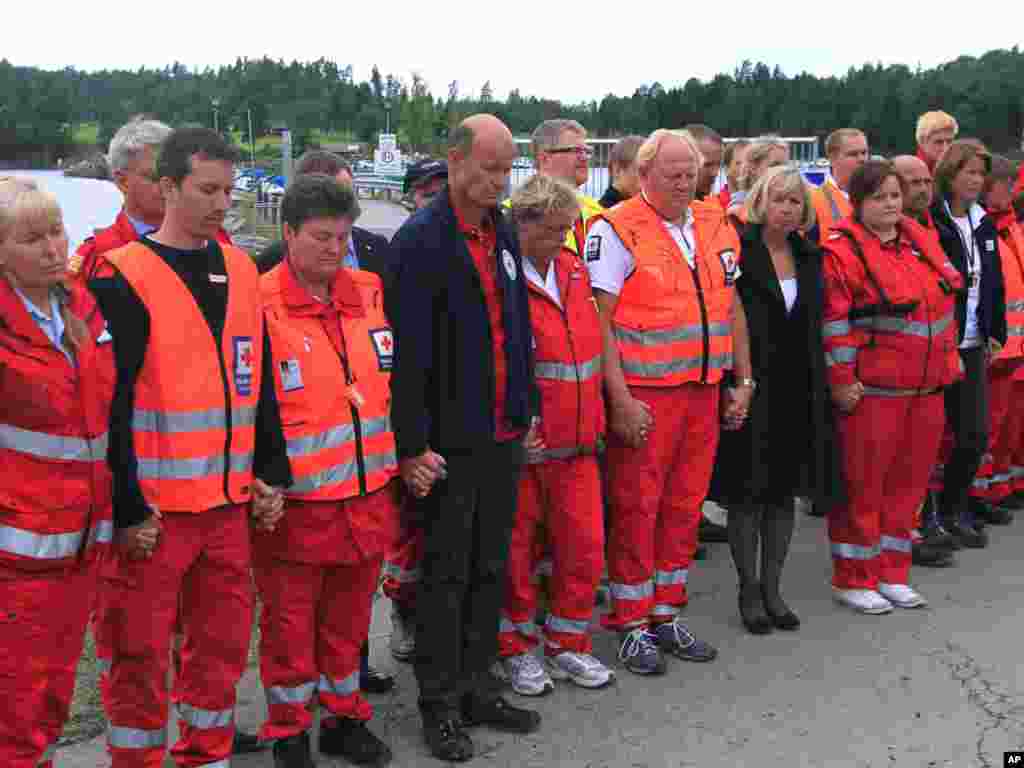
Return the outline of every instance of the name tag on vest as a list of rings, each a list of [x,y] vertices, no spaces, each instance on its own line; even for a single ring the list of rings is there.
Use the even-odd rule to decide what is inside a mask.
[[[282,387],[283,392],[288,392],[298,390],[303,388],[303,383],[300,365],[297,359],[281,360],[279,367]]]
[[[208,277],[210,282],[214,284],[225,284],[229,281],[226,274],[221,274],[209,273]]]

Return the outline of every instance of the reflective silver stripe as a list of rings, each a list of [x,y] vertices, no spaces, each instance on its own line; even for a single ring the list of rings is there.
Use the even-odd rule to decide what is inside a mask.
[[[623,600],[638,600],[653,597],[654,591],[654,586],[652,581],[647,581],[643,583],[635,585],[623,584],[610,582],[610,590],[614,599]]]
[[[849,321],[844,319],[824,323],[823,328],[823,337],[828,338],[843,335],[848,335],[852,329]]]
[[[903,539],[895,537],[883,535],[880,539],[880,550],[894,551],[909,554],[912,552],[912,543],[910,539]]]
[[[1007,330],[1008,336],[1013,337],[1017,337],[1024,336],[1024,326],[1008,326]]]
[[[339,484],[349,481],[356,475],[358,468],[357,461],[353,460],[342,464],[335,465],[317,473],[296,477],[294,483],[287,489],[291,493],[308,493],[325,486]]]
[[[1014,300],[1016,301],[1007,302],[1006,307],[1006,311],[1024,311],[1024,300]]]
[[[396,563],[386,561],[383,566],[383,572],[386,577],[391,578],[401,583],[416,583],[420,581],[422,576],[422,572],[419,568],[408,570],[404,569]]]
[[[218,710],[208,710],[192,706],[183,702],[177,702],[177,708],[180,718],[194,728],[205,730],[217,728],[225,728],[232,725],[234,718],[234,709]]]
[[[538,631],[537,625],[532,622],[526,622],[516,623],[502,616],[499,625],[499,632],[506,633],[517,633],[532,637],[536,635]]]
[[[166,746],[166,732],[165,728],[154,730],[147,730],[111,725],[108,732],[108,741],[110,746],[114,748],[131,749],[146,749]]]
[[[1013,472],[1007,472],[1005,473],[994,474],[991,479],[991,482],[994,484],[1007,482],[1011,480],[1013,476]]]
[[[333,680],[324,675],[321,675],[318,686],[318,691],[340,696],[351,695],[359,691],[359,671],[353,673],[341,680]]]
[[[831,551],[834,556],[851,559],[866,560],[870,560],[880,555],[881,548],[877,545],[869,547],[844,543],[833,542],[831,545]]]
[[[56,745],[50,745],[41,756],[37,762],[37,766],[40,766],[50,761],[55,757],[57,750]]]
[[[919,337],[927,338],[938,335],[947,329],[953,321],[954,313],[949,313],[933,323],[910,321],[905,318],[886,316],[859,318],[853,322],[856,326],[876,331],[890,332]]]
[[[703,338],[703,326],[699,324],[684,325],[669,329],[642,331],[631,329],[615,324],[613,328],[613,334],[617,340],[643,346],[661,346],[673,342],[694,340]],[[708,328],[708,336],[731,336],[732,332],[731,323],[709,323]]]
[[[671,571],[665,571],[655,570],[654,575],[654,582],[656,586],[665,586],[683,584],[687,583],[688,569],[678,569]]]
[[[678,615],[679,611],[678,607],[676,606],[665,604],[656,604],[652,610],[650,615],[659,616],[674,616]]]
[[[392,466],[397,466],[397,457],[393,450],[382,453],[369,454],[364,457],[365,472],[370,473],[380,471]]]
[[[337,447],[345,443],[354,441],[355,433],[353,425],[349,424],[343,424],[323,432],[287,440],[287,450],[289,458],[313,455]]]
[[[20,556],[46,560],[67,558],[75,555],[80,549],[84,535],[84,531],[56,534],[41,534],[8,526],[0,526],[0,551]]]
[[[545,626],[548,631],[573,634],[587,634],[590,625],[589,621],[583,620],[573,620],[560,617],[549,614]]]
[[[570,382],[587,381],[600,371],[602,356],[599,355],[578,365],[554,362],[536,362],[535,367],[535,376],[540,379]]]
[[[863,391],[865,395],[870,395],[884,397],[911,397],[934,394],[938,389],[921,390],[917,389],[900,389],[884,388],[872,386],[864,386]]]
[[[668,375],[702,368],[703,355],[690,358],[682,358],[664,363],[642,363],[626,359],[621,360],[623,371],[628,374],[645,378],[662,378]],[[732,354],[709,357],[708,368],[729,368],[732,363]]]
[[[391,431],[391,423],[388,415],[373,419],[366,419],[361,422],[361,430],[363,437],[368,437],[384,433]]]
[[[164,434],[200,432],[227,429],[226,413],[224,409],[217,408],[208,410],[168,412],[140,409],[133,410],[132,428],[137,431],[154,432]],[[256,419],[256,408],[247,406],[231,410],[232,427],[254,426]]]
[[[225,464],[223,454],[189,459],[176,459],[166,458],[162,459],[138,458],[138,478],[146,480],[192,480],[224,474]],[[230,455],[230,472],[246,472],[250,470],[253,462],[253,453],[234,453]]]
[[[97,544],[110,544],[113,540],[114,529],[113,522],[109,521],[100,521],[91,527],[88,540],[88,547]]]
[[[291,687],[279,686],[273,686],[266,689],[266,696],[268,705],[305,705],[311,700],[317,685],[314,680],[300,685]]]
[[[7,424],[0,424],[0,448],[43,458],[67,461],[105,461],[108,447],[108,434],[105,432],[91,439],[77,437],[54,435],[49,433],[26,430]]]
[[[98,658],[96,664],[96,668],[100,675],[107,675],[111,672],[112,662],[110,659]]]
[[[847,364],[856,362],[858,351],[856,347],[839,346],[830,350],[826,349],[825,355],[826,359],[826,366],[831,367],[840,364]]]
[[[984,478],[976,478],[971,482],[971,487],[980,490],[986,490],[990,485],[991,480]]]
[[[200,768],[230,768],[230,759],[222,759],[224,760],[219,760],[212,763],[203,764]]]

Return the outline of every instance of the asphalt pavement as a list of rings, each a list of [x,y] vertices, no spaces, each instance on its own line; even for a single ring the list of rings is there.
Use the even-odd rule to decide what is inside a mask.
[[[686,617],[693,632],[719,646],[719,660],[703,665],[672,660],[666,677],[643,678],[630,675],[616,662],[614,637],[597,629],[594,652],[617,668],[617,683],[601,691],[586,691],[563,684],[543,699],[511,698],[544,714],[543,730],[528,737],[505,735],[484,728],[472,730],[479,754],[471,764],[491,768],[718,768],[823,766],[829,768],[988,768],[1003,765],[1003,750],[1024,748],[1024,689],[1021,680],[1021,639],[1024,634],[1024,572],[1019,554],[1024,540],[1024,521],[1007,528],[989,528],[994,540],[989,549],[957,552],[958,567],[942,570],[914,568],[913,582],[932,603],[929,608],[873,617],[854,614],[832,602],[829,586],[830,564],[823,520],[801,517],[784,580],[784,594],[804,622],[799,632],[752,636],[743,631],[736,609],[736,580],[726,544],[710,545],[710,556],[691,571],[691,602]],[[371,639],[373,663],[399,674],[395,692],[370,698],[377,711],[371,727],[394,748],[396,768],[436,765],[421,740],[411,668],[393,661],[387,650],[389,604],[383,598],[376,603]],[[254,732],[265,719],[266,708],[255,667],[250,669],[239,687],[238,722]],[[95,768],[108,765],[102,737],[60,750],[57,768]],[[234,768],[272,768],[270,751],[232,759]],[[317,756],[321,768],[346,765],[344,761]]]

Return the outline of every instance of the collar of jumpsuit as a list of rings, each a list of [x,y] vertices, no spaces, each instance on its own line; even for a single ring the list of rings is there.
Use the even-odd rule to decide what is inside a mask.
[[[329,307],[340,314],[351,317],[362,317],[365,313],[359,290],[345,268],[339,269],[331,284],[330,300],[325,302],[318,299],[297,279],[290,261],[286,260],[281,266],[282,272],[281,281],[283,302],[291,313],[297,316],[317,316],[325,313]]]

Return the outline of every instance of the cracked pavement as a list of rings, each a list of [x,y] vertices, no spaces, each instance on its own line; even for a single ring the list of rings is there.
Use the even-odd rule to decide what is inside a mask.
[[[857,615],[832,602],[829,587],[830,566],[823,519],[801,517],[784,579],[784,594],[804,623],[799,632],[756,637],[745,633],[737,616],[734,573],[726,544],[710,544],[710,556],[691,570],[691,603],[686,617],[693,632],[719,646],[719,660],[706,665],[671,660],[664,678],[638,678],[617,667],[618,683],[602,691],[586,691],[563,684],[543,699],[510,698],[542,711],[545,721],[540,733],[522,738],[474,728],[478,756],[472,764],[492,768],[730,768],[826,766],[832,768],[992,768],[1003,765],[1002,751],[1024,748],[1024,678],[1019,674],[1024,626],[1024,572],[1018,555],[1024,540],[1024,521],[1009,527],[989,527],[993,542],[988,549],[960,551],[955,569],[913,569],[912,580],[931,602],[930,608],[873,617]],[[371,698],[377,713],[372,728],[394,748],[396,768],[437,765],[421,742],[411,668],[393,662],[387,651],[389,605],[377,602],[371,640],[375,664],[398,672],[397,692]],[[243,728],[256,730],[266,713],[256,668],[249,669],[239,689],[238,719]],[[108,765],[101,738],[60,750],[57,768],[91,768]],[[232,759],[234,768],[271,768],[273,758],[269,752]],[[615,662],[615,639],[600,630],[595,635],[595,654]],[[347,765],[318,755],[321,768]]]

